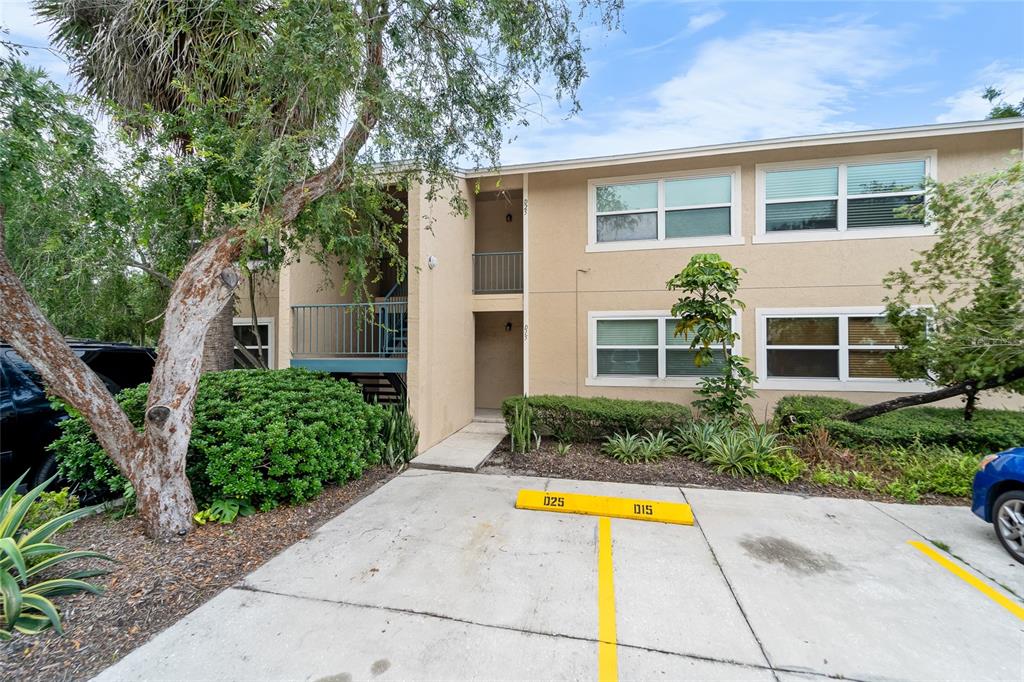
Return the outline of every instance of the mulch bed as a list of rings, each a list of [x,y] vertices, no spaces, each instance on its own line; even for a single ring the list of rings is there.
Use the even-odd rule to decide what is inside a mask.
[[[786,485],[770,477],[736,477],[718,472],[710,465],[680,456],[675,456],[651,463],[623,464],[603,454],[598,443],[575,443],[567,454],[558,454],[554,442],[543,442],[540,448],[525,454],[511,451],[508,437],[498,447],[481,469],[483,473],[503,473],[554,478],[707,488],[871,500],[887,502],[905,502],[886,495],[846,487],[820,485],[801,478]],[[963,498],[932,494],[923,494],[917,504],[961,505],[970,501]]]
[[[164,543],[145,538],[137,517],[117,519],[107,513],[83,519],[57,537],[57,542],[73,549],[92,549],[116,558],[110,574],[92,580],[107,587],[103,596],[84,594],[57,599],[66,632],[62,637],[51,631],[32,637],[20,635],[0,646],[0,679],[26,681],[87,680],[116,661],[294,543],[310,535],[317,528],[390,479],[395,473],[379,466],[364,473],[363,477],[346,485],[327,488],[318,498],[304,505],[279,508],[236,520],[232,525],[210,524],[199,527],[181,541]],[[93,561],[90,566],[110,563]]]

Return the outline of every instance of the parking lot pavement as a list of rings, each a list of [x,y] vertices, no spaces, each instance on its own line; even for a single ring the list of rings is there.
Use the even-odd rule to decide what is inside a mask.
[[[908,544],[924,536],[970,550],[972,566],[1000,567],[1000,546],[977,535],[961,541],[970,526],[951,509],[927,508],[952,519],[940,536],[926,527],[936,518],[914,509],[849,500],[427,471],[406,472],[98,676],[100,680],[162,679],[231,680],[302,679],[338,682],[359,679],[597,679],[598,675],[598,606],[598,518],[514,509],[515,494],[523,488],[691,503],[698,525],[684,526],[618,519],[611,520],[615,647],[619,679],[698,679],[803,680],[842,676],[851,679],[1022,679],[1024,621]]]

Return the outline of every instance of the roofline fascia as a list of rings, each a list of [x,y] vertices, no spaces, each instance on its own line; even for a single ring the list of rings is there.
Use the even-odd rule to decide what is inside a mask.
[[[683,148],[650,152],[643,152],[509,165],[491,169],[460,169],[456,174],[468,179],[528,172],[543,172],[580,169],[603,166],[675,160],[715,155],[766,151],[784,148],[795,148],[833,144],[846,144],[951,135],[990,132],[1003,130],[1024,129],[1024,118],[1011,118],[936,124],[779,138]]]

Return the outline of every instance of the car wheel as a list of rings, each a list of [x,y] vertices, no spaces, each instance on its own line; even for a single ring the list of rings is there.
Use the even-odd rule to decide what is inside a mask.
[[[32,477],[33,482],[32,487],[37,487],[58,473],[58,466],[54,454],[47,454],[46,457],[34,473]],[[56,479],[50,487],[51,488],[59,487],[60,479]]]
[[[998,538],[1010,555],[1020,563],[1024,563],[1024,491],[1014,490],[1001,495],[996,501],[993,508],[993,523]]]

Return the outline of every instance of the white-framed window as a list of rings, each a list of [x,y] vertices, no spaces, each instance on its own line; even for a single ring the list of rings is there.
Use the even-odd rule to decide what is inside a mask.
[[[233,328],[235,339],[253,355],[261,358],[267,368],[275,368],[274,340],[273,336],[274,326],[274,318],[257,318],[257,325],[259,338],[253,333],[251,317],[234,317],[233,322]],[[235,349],[235,368],[251,368],[250,363]]]
[[[720,348],[712,362],[698,367],[695,361],[696,350],[690,350],[690,339],[675,334],[676,321],[668,311],[593,311],[588,314],[588,343],[589,353],[587,385],[600,386],[663,386],[696,387],[701,377],[719,373],[724,359],[719,356]],[[733,330],[738,332],[740,322],[737,314],[733,320]],[[726,348],[727,352],[739,352],[738,344]]]
[[[837,159],[765,164],[757,165],[757,227],[754,243],[912,236],[933,233],[930,227],[896,214],[902,206],[923,202],[925,177],[935,177],[937,152],[930,151]]]
[[[886,356],[897,348],[898,334],[888,323],[882,307],[841,308],[757,309],[757,372],[760,388],[792,390],[837,390],[899,392],[917,392],[928,385],[923,381],[899,381]]]
[[[738,167],[669,174],[636,176],[590,180],[588,184],[589,205],[588,252],[737,244],[743,244],[740,217],[740,171]]]

